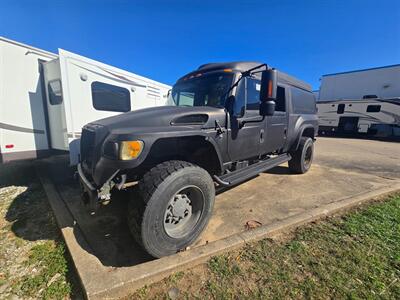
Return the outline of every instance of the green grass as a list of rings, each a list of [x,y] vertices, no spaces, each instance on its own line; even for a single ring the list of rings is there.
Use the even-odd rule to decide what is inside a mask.
[[[182,298],[241,299],[305,299],[400,299],[400,196],[394,196],[382,202],[372,204],[365,208],[351,212],[341,217],[332,218],[298,229],[290,240],[280,241],[264,240],[246,245],[242,249],[212,258],[205,268],[198,267],[179,276],[179,281],[166,280],[146,288],[146,298],[166,298],[168,290],[173,286],[178,288]],[[143,291],[140,297],[144,298]]]
[[[25,275],[20,282],[16,285],[16,289],[25,296],[36,296],[40,290],[42,292],[42,298],[47,299],[62,299],[69,295],[71,291],[70,284],[66,281],[67,271],[67,262],[64,256],[64,245],[61,243],[56,244],[53,242],[49,241],[45,243],[37,245],[31,248],[30,255],[27,263],[27,267],[36,266],[41,269],[34,275]]]

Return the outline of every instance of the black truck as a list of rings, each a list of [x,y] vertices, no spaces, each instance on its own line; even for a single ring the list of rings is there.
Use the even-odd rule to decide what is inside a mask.
[[[318,127],[315,98],[308,84],[264,64],[255,62],[207,63],[179,79],[168,94],[173,105],[143,109],[96,121],[88,124],[82,129],[80,163],[78,167],[84,202],[93,209],[100,204],[110,202],[112,190],[123,189],[129,184],[136,181],[138,193],[130,202],[128,212],[128,224],[133,235],[146,251],[154,257],[169,255],[187,248],[204,230],[212,213],[216,189],[235,185],[287,161],[291,172],[302,174],[308,171],[313,160],[314,142]]]

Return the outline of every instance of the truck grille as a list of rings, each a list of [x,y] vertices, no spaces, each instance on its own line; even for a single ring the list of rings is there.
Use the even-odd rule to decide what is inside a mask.
[[[95,164],[100,157],[101,153],[101,146],[104,139],[107,133],[106,128],[100,125],[92,124],[88,124],[82,128],[82,132],[80,144],[80,156],[81,154],[80,160],[82,163],[84,168],[86,169],[92,170]]]
[[[92,162],[93,155],[95,143],[95,130],[94,132],[91,128],[85,127],[82,130],[81,140],[80,147],[81,147],[80,151],[81,157],[81,161],[84,162],[90,166],[91,166]]]

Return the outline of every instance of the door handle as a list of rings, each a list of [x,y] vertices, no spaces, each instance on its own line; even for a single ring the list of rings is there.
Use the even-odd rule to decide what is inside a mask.
[[[264,141],[264,129],[261,129],[260,132],[260,143],[263,143]]]

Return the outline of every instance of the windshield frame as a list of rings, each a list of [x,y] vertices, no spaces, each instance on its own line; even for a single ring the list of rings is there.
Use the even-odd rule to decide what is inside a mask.
[[[202,73],[201,71],[197,72],[191,73],[181,79],[173,86],[169,95],[169,102],[177,106],[203,107],[209,106],[211,107],[224,108],[227,98],[232,95],[236,88],[232,89],[232,86],[237,79],[240,73],[232,71],[228,72],[221,70],[209,71],[211,72]],[[182,85],[186,83],[192,83],[199,80],[208,78],[212,76],[218,75],[219,74],[230,78],[230,80],[227,80],[226,88],[224,93],[222,93],[220,97],[224,95],[223,103],[219,103],[218,105],[210,105],[203,103],[203,105],[194,105],[194,99],[193,101],[193,105],[183,105],[179,103],[179,99],[174,99],[174,93],[175,89]],[[176,93],[182,93],[181,92]]]

